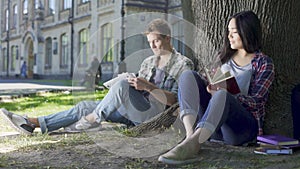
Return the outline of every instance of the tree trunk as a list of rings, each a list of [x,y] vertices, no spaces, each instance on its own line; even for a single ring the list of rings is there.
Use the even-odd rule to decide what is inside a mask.
[[[183,12],[185,19],[194,23],[198,29],[195,41],[195,49],[200,65],[199,70],[203,64],[208,63],[215,57],[223,42],[223,31],[227,31],[226,24],[229,17],[235,13],[244,10],[251,10],[258,14],[262,24],[263,32],[263,52],[272,58],[275,65],[276,76],[272,88],[269,101],[267,107],[266,119],[264,128],[266,133],[277,133],[291,136],[292,132],[292,124],[290,98],[291,89],[296,83],[300,83],[300,50],[299,46],[300,38],[300,1],[296,0],[236,0],[229,0],[225,1],[215,0],[182,0],[183,8]]]

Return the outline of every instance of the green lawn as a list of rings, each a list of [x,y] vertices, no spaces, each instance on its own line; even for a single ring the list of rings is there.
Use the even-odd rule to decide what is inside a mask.
[[[14,100],[10,102],[2,103],[0,101],[0,107],[5,108],[8,110],[18,114],[26,114],[29,116],[36,116],[45,115],[69,108],[73,106],[78,102],[82,100],[95,100],[102,99],[105,95],[107,91],[105,90],[106,91],[84,92],[79,92],[73,93],[69,92],[65,93],[51,93],[51,92],[39,94],[40,95],[34,95],[27,97],[19,98]]]
[[[66,110],[72,107],[77,103],[82,100],[97,100],[103,98],[107,92],[107,90],[102,91],[93,91],[66,93],[43,93],[39,95],[32,95],[32,96],[15,99],[11,101],[2,103],[0,101],[0,108],[4,108],[14,113],[22,115],[26,115],[30,117],[36,117],[50,114],[65,110]],[[4,130],[11,130],[6,123],[0,123],[0,131],[4,132]]]

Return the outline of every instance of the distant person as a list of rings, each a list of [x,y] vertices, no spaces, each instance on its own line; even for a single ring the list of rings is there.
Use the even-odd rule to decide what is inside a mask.
[[[178,84],[179,77],[185,70],[192,70],[194,66],[192,61],[175,50],[171,43],[171,30],[169,25],[164,19],[155,19],[148,24],[145,34],[151,49],[154,55],[147,57],[142,63],[138,73],[138,77],[134,77],[119,81],[112,85],[103,100],[91,101],[81,101],[72,108],[68,110],[40,117],[36,118],[30,118],[15,114],[4,109],[0,109],[0,113],[15,129],[24,134],[31,134],[36,127],[40,127],[43,134],[64,127],[73,127],[78,131],[82,131],[101,126],[101,121],[108,121],[127,124],[125,125],[137,125],[153,117],[167,108],[177,102]]]
[[[21,77],[23,78],[27,78],[27,68],[26,61],[24,61],[21,67],[21,71],[20,69],[21,73]]]
[[[101,65],[99,61],[96,57],[94,57],[92,62],[91,63],[90,67],[86,70],[84,77],[81,81],[80,83],[81,87],[83,85],[87,82],[88,82],[90,83],[90,87],[93,87],[93,84],[91,83],[94,79],[94,84],[97,85],[98,85],[99,82],[102,75]]]
[[[291,98],[292,113],[293,121],[293,134],[294,138],[300,140],[300,83],[293,88]]]

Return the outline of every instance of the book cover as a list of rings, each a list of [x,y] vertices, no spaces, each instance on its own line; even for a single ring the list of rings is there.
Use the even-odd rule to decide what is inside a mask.
[[[257,140],[263,142],[275,145],[294,145],[299,144],[299,141],[295,139],[288,137],[280,135],[260,135],[262,136],[257,136]]]
[[[300,141],[298,144],[287,145],[283,146],[289,148],[296,150],[299,150],[300,148]]]
[[[261,154],[271,154],[275,155],[284,154],[293,154],[293,150],[291,149],[283,149],[269,148],[257,147],[259,148],[255,148],[254,153]]]
[[[291,149],[296,150],[300,148],[300,143],[296,144],[288,145],[276,145],[263,142],[257,142],[257,143],[260,147],[267,148],[278,148],[276,149],[280,148],[283,149],[283,148],[287,149]]]
[[[217,70],[213,77],[213,79],[210,75],[207,68],[205,68],[205,73],[207,77],[207,79],[210,85],[211,85],[211,89],[216,90],[219,86],[219,88],[223,88],[225,89],[232,94],[236,94],[240,93],[240,90],[236,80],[234,76],[231,75],[229,71],[223,73],[220,68],[218,69]]]

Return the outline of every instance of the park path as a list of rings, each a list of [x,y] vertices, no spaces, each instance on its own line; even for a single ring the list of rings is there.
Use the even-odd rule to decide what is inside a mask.
[[[62,83],[63,82],[55,81],[46,81],[40,80],[42,81],[34,80],[29,80],[9,79],[0,79],[0,104],[2,103],[1,102],[21,97],[30,95],[31,94],[35,94],[41,92],[46,92],[63,91],[84,90],[85,90],[85,87],[75,86],[67,86]]]

